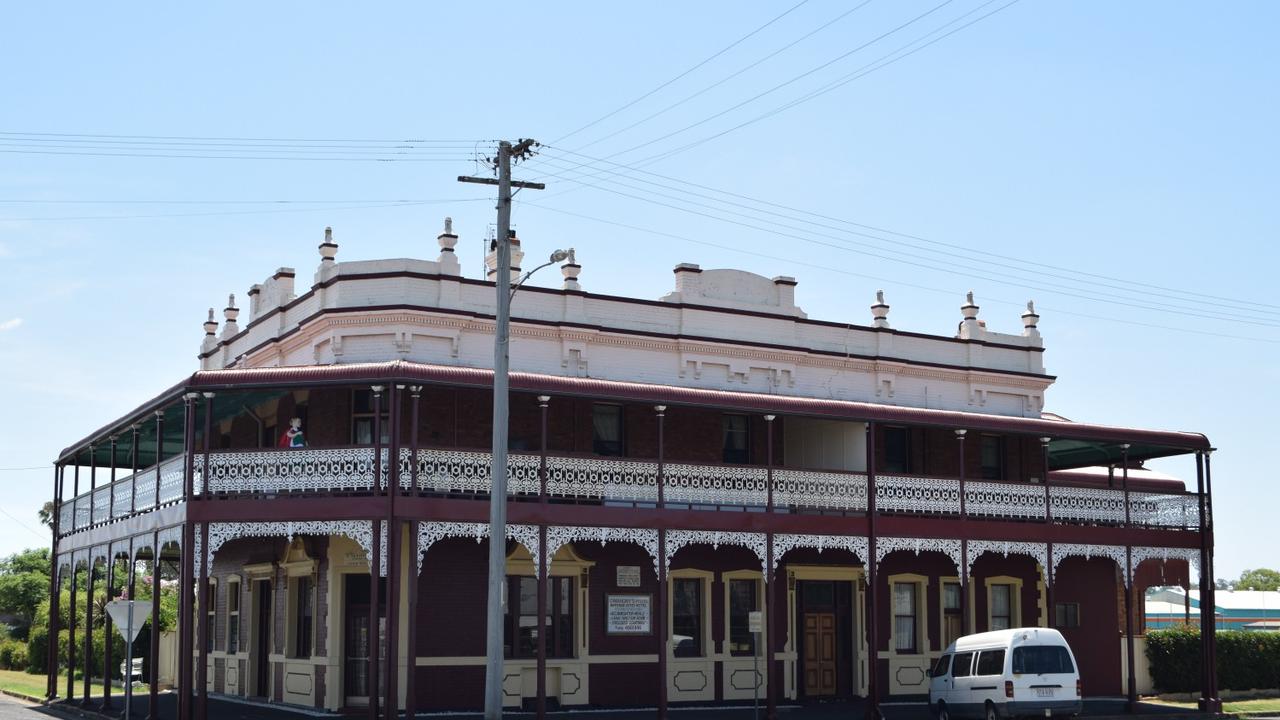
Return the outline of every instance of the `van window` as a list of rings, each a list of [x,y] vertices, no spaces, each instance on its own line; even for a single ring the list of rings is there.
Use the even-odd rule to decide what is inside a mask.
[[[1014,648],[1012,658],[1012,673],[1019,674],[1072,673],[1076,671],[1066,646],[1025,646]]]
[[[976,670],[975,674],[980,676],[999,675],[1003,674],[1003,670],[1005,654],[1005,650],[1000,649],[998,650],[987,650],[979,653]]]
[[[954,660],[952,668],[952,673],[954,677],[967,677],[971,675],[971,667],[972,653],[959,653],[954,656]]]
[[[947,655],[943,654],[937,661],[930,675],[932,677],[942,677],[946,676],[950,668],[951,655]]]

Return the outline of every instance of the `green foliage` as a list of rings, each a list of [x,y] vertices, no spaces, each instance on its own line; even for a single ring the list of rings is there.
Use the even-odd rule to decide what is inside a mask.
[[[1216,663],[1220,688],[1236,690],[1267,689],[1280,688],[1280,633],[1237,631],[1218,631]],[[1146,652],[1155,686],[1163,692],[1192,692],[1200,689],[1200,633],[1198,628],[1175,628],[1147,633]]]
[[[1245,569],[1238,580],[1231,582],[1231,589],[1236,590],[1246,590],[1271,591],[1280,590],[1280,573],[1275,570],[1264,568]]]
[[[34,673],[45,673],[48,666],[48,629],[46,624],[33,626],[29,635],[27,645],[27,664],[26,671]],[[65,663],[65,658],[61,658],[60,666]],[[47,619],[47,602],[46,604],[46,621]]]
[[[0,560],[0,612],[16,615],[22,620],[16,627],[13,636],[23,640],[27,637],[28,628],[32,625],[34,612],[41,600],[48,597],[49,587],[49,551],[45,549],[23,551]]]

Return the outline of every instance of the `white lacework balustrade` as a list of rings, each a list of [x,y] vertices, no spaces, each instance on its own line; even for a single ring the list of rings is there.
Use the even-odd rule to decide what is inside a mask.
[[[784,469],[775,468],[773,472],[773,498],[775,507],[824,510],[865,512],[867,508],[867,478],[865,474]]]
[[[348,448],[308,448],[243,452],[218,452],[209,454],[207,490],[212,493],[243,494],[312,491],[370,491],[374,488],[375,454],[373,447],[352,447]],[[382,448],[382,486],[385,486],[387,451]],[[204,472],[204,457],[196,456],[195,469],[199,476]]]
[[[1122,491],[1108,488],[1088,488],[1053,485],[1050,490],[1052,514],[1055,521],[1073,521],[1091,523],[1123,523],[1125,518],[1124,495]]]
[[[74,500],[74,516],[75,518],[74,529],[78,530],[89,527],[91,524],[90,504],[91,500],[89,494],[85,494],[78,497]]]
[[[418,523],[417,535],[418,543],[417,572],[421,574],[426,553],[433,544],[446,537],[467,538],[478,542],[489,537],[489,527],[487,523],[446,522],[423,521]],[[541,576],[540,549],[539,530],[537,526],[525,525],[506,525],[507,538],[517,541],[530,553],[536,575]]]
[[[1045,519],[1045,486],[1037,484],[1020,484],[979,481],[965,481],[965,510],[968,515],[982,517],[1029,519]]]
[[[678,551],[685,546],[697,544],[709,545],[716,550],[722,545],[734,545],[743,547],[755,553],[760,560],[761,570],[765,569],[767,558],[767,542],[765,533],[698,530],[669,530],[666,534],[666,571],[670,569],[671,560]],[[768,582],[768,573],[762,573],[766,582]]]
[[[112,504],[112,518],[122,518],[128,516],[131,511],[131,495],[133,487],[133,483],[132,478],[125,478],[114,483],[114,494]]]
[[[657,503],[657,486],[658,466],[656,462],[585,457],[571,457],[549,456],[547,460],[547,491],[550,496],[610,500],[647,503]]]
[[[1140,525],[1173,528],[1196,528],[1199,523],[1197,496],[1190,494],[1168,494],[1137,492],[1130,492],[1131,522]]]
[[[64,534],[70,531],[74,530],[74,501],[70,502],[63,502],[59,507],[59,530]]]
[[[957,539],[925,538],[881,537],[876,539],[875,560],[877,568],[881,562],[889,553],[897,551],[910,551],[916,554],[927,551],[940,552],[951,558],[957,569],[961,572],[965,570],[961,561],[961,541]]]
[[[184,488],[184,471],[185,455],[178,455],[162,463],[160,467],[160,482],[158,504],[162,505],[182,500]]]
[[[868,538],[861,536],[815,535],[809,534],[783,534],[774,534],[773,543],[773,566],[770,570],[770,574],[775,573],[783,555],[796,548],[810,548],[815,549],[820,553],[827,549],[839,549],[849,551],[865,563],[868,556]]]
[[[92,493],[92,523],[97,524],[105,522],[111,519],[110,497],[111,489],[110,485],[98,488]]]
[[[959,483],[957,479],[915,477],[887,475],[876,477],[876,508],[878,512],[897,512],[915,514],[959,514]]]
[[[417,482],[421,492],[488,494],[491,486],[492,453],[485,452],[431,448],[419,448],[417,462]],[[508,493],[516,495],[539,495],[540,489],[538,474],[541,460],[539,455],[510,453],[508,457]],[[400,486],[407,490],[411,488],[413,464],[413,450],[402,448],[400,452]]]
[[[1012,541],[969,540],[968,545],[968,567],[961,569],[965,583],[972,574],[972,567],[977,558],[984,554],[990,553],[997,554],[1007,557],[1011,554],[1023,555],[1035,560],[1047,575],[1049,571],[1048,566],[1047,543]]]
[[[767,502],[768,473],[764,467],[742,465],[714,466],[671,463],[664,465],[664,500],[669,503],[696,505],[735,506],[765,506]]]
[[[658,531],[654,529],[571,526],[548,526],[547,531],[547,545],[548,571],[556,552],[561,548],[572,542],[598,542],[602,544],[613,542],[631,543],[638,545],[646,551],[652,560],[656,576],[658,572]]]

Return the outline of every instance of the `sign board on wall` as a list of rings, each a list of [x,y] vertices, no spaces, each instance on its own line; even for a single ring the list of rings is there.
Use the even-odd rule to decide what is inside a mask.
[[[620,588],[629,587],[640,587],[641,570],[639,566],[620,565],[616,567],[616,586]]]
[[[652,596],[647,594],[606,594],[606,633],[612,635],[645,635],[652,634]]]

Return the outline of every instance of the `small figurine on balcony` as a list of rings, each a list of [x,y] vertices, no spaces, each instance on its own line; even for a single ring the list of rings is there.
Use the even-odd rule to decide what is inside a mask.
[[[281,437],[279,443],[279,448],[305,448],[306,444],[305,437],[302,428],[302,423],[300,418],[295,417],[290,420],[290,426]]]

